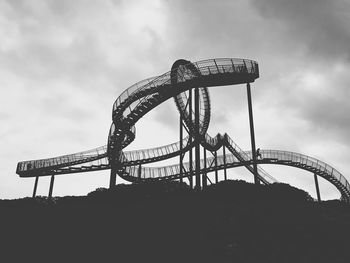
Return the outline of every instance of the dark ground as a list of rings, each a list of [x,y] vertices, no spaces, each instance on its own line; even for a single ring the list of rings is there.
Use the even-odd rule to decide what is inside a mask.
[[[51,200],[42,197],[0,201],[0,262],[169,262],[306,262],[350,262],[350,206],[336,201],[317,203],[311,201],[307,193],[284,184],[276,184],[268,186],[258,186],[238,181],[226,181],[209,187],[206,191],[198,192],[189,191],[186,186],[178,183],[134,185],[117,185],[114,190],[98,189],[85,197],[64,197]]]

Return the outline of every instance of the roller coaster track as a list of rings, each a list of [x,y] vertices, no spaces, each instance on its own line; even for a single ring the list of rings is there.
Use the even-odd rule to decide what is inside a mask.
[[[181,170],[179,165],[173,165],[162,167],[147,167],[143,165],[168,159],[185,153],[194,148],[197,143],[210,152],[217,152],[221,147],[226,147],[231,153],[224,156],[211,157],[200,160],[200,173],[205,174],[209,172],[233,167],[244,166],[254,174],[252,153],[248,151],[243,151],[227,134],[211,137],[207,132],[210,120],[210,101],[207,87],[241,84],[254,82],[259,76],[258,64],[254,61],[243,59],[212,59],[192,63],[185,60],[178,60],[173,65],[171,71],[157,77],[150,78],[137,83],[128,88],[118,97],[113,106],[112,117],[112,123],[109,133],[107,145],[87,151],[52,158],[19,162],[16,171],[21,177],[33,177],[93,171],[108,169],[130,182],[136,182],[166,180],[172,180],[194,176],[194,172],[191,168],[195,164],[183,163]],[[170,98],[174,98],[178,110],[187,128],[188,136],[179,142],[155,148],[132,151],[123,151],[135,138],[135,125],[137,121],[154,108]],[[321,161],[305,155],[290,152],[274,150],[261,150],[262,158],[257,160],[257,164],[275,164],[291,166],[306,170],[323,177],[334,185],[339,190],[344,201],[350,202],[350,186],[346,179],[336,169]],[[194,112],[190,107],[187,92],[197,88],[199,92],[199,119],[196,125]],[[261,182],[269,184],[277,181],[258,165],[258,177]]]

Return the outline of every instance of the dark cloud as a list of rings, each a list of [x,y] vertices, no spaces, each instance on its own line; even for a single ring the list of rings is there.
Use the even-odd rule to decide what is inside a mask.
[[[350,50],[349,46],[350,38],[350,31],[348,22],[350,18],[350,5],[349,1],[339,0],[330,1],[326,0],[296,0],[292,1],[284,0],[253,0],[252,4],[264,18],[270,21],[271,30],[274,30],[274,25],[284,27],[284,33],[281,37],[288,41],[294,42],[306,49],[307,53],[327,61],[331,63],[335,60],[350,60]]]

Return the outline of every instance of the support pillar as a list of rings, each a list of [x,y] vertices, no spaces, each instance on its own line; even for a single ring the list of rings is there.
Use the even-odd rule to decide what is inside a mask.
[[[116,171],[115,164],[112,163],[111,166],[110,181],[109,185],[109,189],[113,188],[116,184]],[[114,162],[113,158],[112,161],[113,162]]]
[[[183,121],[181,113],[180,116],[180,153],[179,157],[180,173],[180,181],[182,184],[183,180],[183,156],[184,156],[182,152],[183,150]]]
[[[207,187],[207,175],[206,168],[207,170],[206,154],[206,150],[203,146],[203,151],[204,167],[204,171],[202,175],[202,183],[203,189]]]
[[[227,178],[227,174],[226,161],[226,153],[225,146],[223,146],[223,154],[224,168],[224,179],[226,182]]]
[[[141,164],[139,164],[138,171],[138,179],[141,180],[141,174],[142,168]]]
[[[48,197],[51,198],[52,198],[53,189],[55,176],[53,174],[51,177],[49,191]]]
[[[117,158],[117,153],[116,155],[115,149],[112,149],[112,154],[110,162],[111,162],[111,169],[110,176],[109,189],[112,189],[116,184],[117,169],[118,169],[116,161],[118,159],[119,161],[119,158]],[[116,149],[120,149],[118,148],[120,147],[116,146],[115,145]]]
[[[200,122],[199,118],[200,114],[199,92],[199,88],[195,88],[194,94],[195,104],[195,167],[196,189],[199,190],[201,189],[201,180],[200,169],[201,171],[200,162],[200,132],[199,130],[200,126]]]
[[[218,165],[217,158],[217,151],[214,152],[214,156],[215,160],[214,158],[215,162],[215,182],[217,185],[218,181],[218,172],[217,165],[218,167],[217,163]]]
[[[248,107],[249,115],[250,131],[251,139],[252,157],[253,161],[254,179],[254,183],[256,184],[260,184],[260,182],[258,178],[257,166],[256,159],[255,137],[254,131],[254,127],[253,114],[252,107],[251,92],[250,83],[247,83],[247,91]]]
[[[316,173],[314,173],[314,177],[316,189],[317,197],[318,202],[321,202],[321,199],[319,187],[318,178]]]
[[[38,184],[39,176],[36,176],[34,186],[32,198],[33,196],[33,198],[36,197],[37,188]]]
[[[192,89],[190,89],[189,92],[188,102],[189,108],[189,122],[191,126],[192,127],[188,127],[189,129],[189,143],[192,144],[193,138],[192,116]],[[193,189],[193,174],[192,176],[193,168],[193,161],[192,148],[190,148],[189,151],[189,179],[190,189]]]

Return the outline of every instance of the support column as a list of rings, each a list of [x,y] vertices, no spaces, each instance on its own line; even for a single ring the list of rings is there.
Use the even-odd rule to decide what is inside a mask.
[[[109,189],[113,188],[116,184],[116,167],[114,163],[115,160],[112,158],[111,170],[110,174],[110,178]]]
[[[183,121],[181,113],[180,115],[180,153],[179,157],[180,173],[180,181],[182,184],[183,180],[183,152],[182,154],[183,148]]]
[[[38,184],[39,176],[36,176],[34,186],[32,198],[33,196],[33,198],[36,197],[37,188]]]
[[[118,166],[117,166],[118,164],[116,162],[117,159],[119,160],[119,158],[117,158],[117,154],[116,155],[115,148],[112,149],[111,164],[110,181],[109,185],[109,189],[113,188],[116,184],[116,178]],[[120,148],[116,145],[115,144],[116,149],[118,149]]]
[[[215,164],[215,183],[218,183],[218,176],[217,163],[218,165],[217,158],[217,151],[214,152]]]
[[[316,173],[314,173],[314,177],[316,189],[317,197],[318,202],[321,202],[321,199],[319,187],[318,178]]]
[[[253,161],[254,177],[254,183],[256,184],[260,184],[260,182],[258,178],[257,166],[256,159],[255,137],[254,131],[254,127],[253,114],[252,107],[251,92],[250,83],[247,83],[247,91],[248,107],[249,115],[250,131],[251,139],[252,157]]]
[[[138,171],[138,179],[141,180],[141,174],[142,168],[141,164],[139,164]]]
[[[49,191],[48,197],[51,198],[52,198],[53,189],[55,176],[53,174],[51,177]]]
[[[227,174],[226,161],[226,152],[225,148],[226,148],[224,144],[223,149],[223,156],[224,160],[223,158],[224,164],[224,179],[226,182],[227,178]]]
[[[191,126],[192,127],[188,127],[189,129],[189,141],[191,145],[192,143],[193,136],[192,121],[192,89],[190,89],[189,92],[188,102],[189,108],[189,122]],[[193,189],[193,174],[192,176],[193,168],[193,163],[192,148],[190,148],[189,151],[189,179],[190,189]]]
[[[195,88],[195,136],[195,169],[196,185],[196,189],[199,190],[201,189],[201,185],[200,168],[200,132],[199,130],[200,126],[200,122],[199,117],[200,119],[200,113],[199,88]]]
[[[207,170],[206,154],[206,150],[203,146],[203,151],[204,167],[204,171],[202,175],[202,183],[203,189],[207,187],[207,175],[206,168]]]

